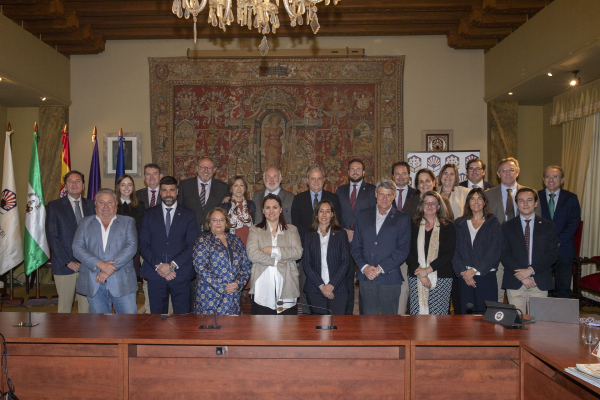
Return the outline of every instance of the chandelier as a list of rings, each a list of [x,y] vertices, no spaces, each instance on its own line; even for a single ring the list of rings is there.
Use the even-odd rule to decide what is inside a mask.
[[[274,3],[269,0],[236,0],[237,6],[237,23],[241,26],[247,26],[249,30],[256,28],[263,36],[259,49],[263,57],[270,49],[265,35],[271,32],[275,33],[280,26],[278,15],[279,0]],[[194,43],[196,43],[197,37],[196,23],[198,14],[203,11],[208,3],[209,9],[208,23],[218,27],[224,31],[235,19],[233,13],[233,0],[173,0],[172,12],[178,16],[176,17],[189,19],[190,15],[194,18]],[[326,6],[332,1],[335,5],[341,0],[286,0],[282,0],[286,12],[290,19],[292,27],[303,24],[310,25],[314,34],[317,34],[320,27],[317,15],[317,4],[323,1]]]

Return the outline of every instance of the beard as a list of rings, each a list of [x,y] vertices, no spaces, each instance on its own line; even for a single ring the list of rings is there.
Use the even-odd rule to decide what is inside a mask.
[[[355,179],[349,176],[349,181],[353,183],[357,183],[363,180],[363,177],[358,177],[360,178]]]
[[[176,199],[175,197],[163,197],[162,200],[165,205],[169,207],[173,205],[175,203]]]

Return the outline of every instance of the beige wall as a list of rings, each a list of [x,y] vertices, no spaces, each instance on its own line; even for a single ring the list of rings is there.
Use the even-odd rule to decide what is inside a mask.
[[[520,167],[519,183],[539,190],[542,186],[543,158],[543,106],[518,106],[518,159]]]
[[[543,116],[542,120],[543,128],[543,162],[544,168],[550,165],[562,165],[562,126],[551,126],[550,121],[552,113],[552,102],[543,106]]]
[[[363,37],[341,38],[316,36],[316,40],[280,38],[276,43],[279,48],[334,48],[347,47],[364,48],[368,56],[406,55],[404,77],[404,117],[405,151],[421,150],[421,129],[454,129],[454,149],[480,149],[485,160],[487,156],[486,121],[486,105],[483,101],[484,87],[483,50],[453,50],[447,46],[447,39],[442,36],[394,37]],[[149,75],[148,57],[166,57],[185,56],[188,48],[203,50],[234,50],[259,44],[241,41],[199,40],[196,45],[190,40],[107,41],[105,52],[98,55],[71,56],[71,84],[70,135],[72,167],[88,174],[92,149],[90,140],[93,128],[97,125],[99,137],[108,132],[118,132],[120,127],[125,132],[142,132],[143,148],[142,164],[151,162],[150,146]],[[104,187],[113,187],[115,180],[107,178],[102,181]],[[138,179],[135,184],[140,187],[142,180]]]
[[[0,106],[0,131],[3,132],[6,130],[8,121],[7,120],[7,108],[1,105]],[[3,152],[1,152],[0,156],[0,160],[3,160]]]

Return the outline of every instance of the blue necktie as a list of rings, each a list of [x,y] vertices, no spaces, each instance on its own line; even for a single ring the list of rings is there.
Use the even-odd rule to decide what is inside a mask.
[[[167,212],[166,221],[166,234],[168,237],[171,225],[171,216],[170,211],[171,213],[172,208],[166,208]]]

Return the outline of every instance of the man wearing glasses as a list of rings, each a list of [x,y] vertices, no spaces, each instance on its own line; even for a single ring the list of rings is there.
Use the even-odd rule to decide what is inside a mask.
[[[489,201],[489,208],[501,223],[511,220],[517,216],[519,216],[519,212],[516,206],[515,196],[518,190],[525,186],[517,184],[517,180],[520,171],[518,161],[514,158],[510,157],[501,160],[498,165],[497,174],[501,181],[501,185],[485,191]],[[502,282],[504,271],[505,270],[501,262],[497,271],[498,289],[498,302],[504,302],[504,296],[505,292],[502,288]],[[535,208],[535,214],[541,217],[541,210],[538,202]]]
[[[203,227],[208,211],[222,204],[223,200],[228,194],[229,189],[227,184],[212,177],[217,169],[214,163],[210,158],[203,157],[196,166],[196,171],[197,177],[189,178],[181,181],[179,185],[179,192],[177,199],[179,204],[194,211],[196,217],[197,227],[199,235],[205,234]]]
[[[495,186],[488,182],[483,180],[485,176],[486,170],[486,166],[484,162],[477,158],[475,158],[470,160],[467,164],[467,178],[469,178],[458,185],[468,188],[470,190],[477,187],[487,190],[492,188]]]

